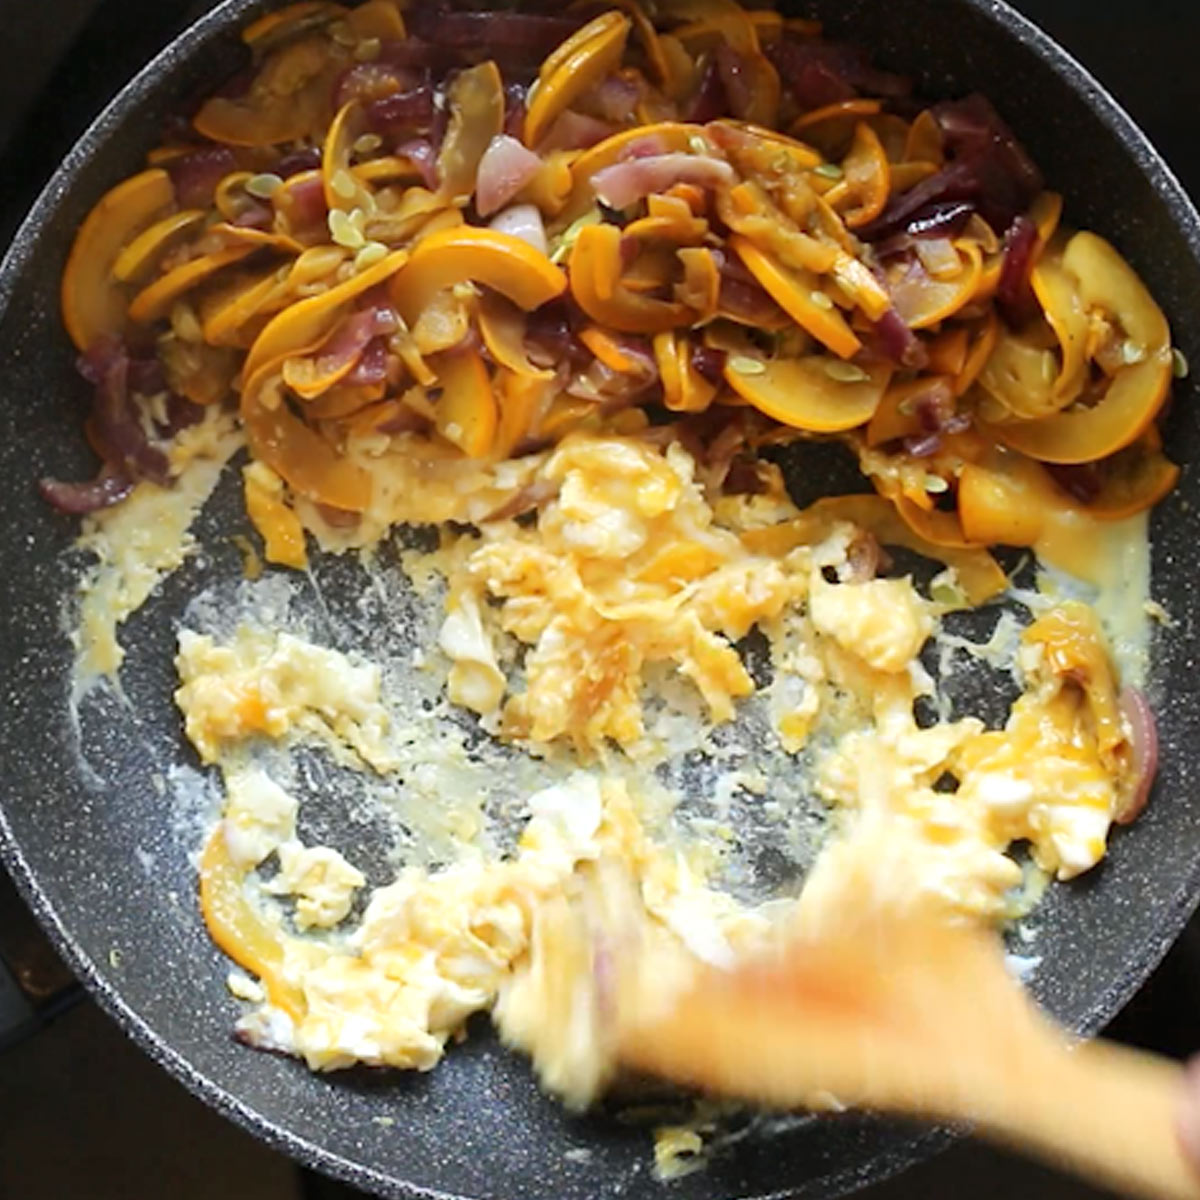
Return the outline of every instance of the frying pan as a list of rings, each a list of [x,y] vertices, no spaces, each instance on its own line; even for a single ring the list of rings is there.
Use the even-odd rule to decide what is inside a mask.
[[[77,974],[138,1043],[204,1100],[298,1160],[383,1195],[570,1200],[605,1194],[640,1200],[665,1192],[649,1175],[647,1133],[602,1113],[576,1118],[540,1094],[526,1065],[480,1028],[431,1075],[355,1071],[317,1077],[293,1061],[240,1048],[229,1036],[236,1008],[224,987],[227,964],[209,942],[196,908],[193,853],[215,797],[198,772],[188,768],[170,698],[174,633],[189,595],[205,582],[239,573],[241,560],[226,536],[239,520],[234,489],[220,491],[197,530],[206,549],[166,582],[156,600],[127,624],[124,691],[73,713],[68,702],[71,657],[63,614],[78,565],[70,551],[75,526],[40,503],[31,484],[41,474],[82,477],[91,465],[78,430],[83,393],[57,313],[57,283],[74,230],[101,193],[137,168],[166,116],[197,90],[221,81],[238,62],[237,27],[263,7],[252,0],[227,0],[159,55],[117,98],[79,141],[40,196],[0,268],[0,534],[0,640],[5,720],[0,725],[0,851],[23,893]],[[1066,198],[1070,221],[1109,236],[1138,268],[1168,314],[1182,350],[1200,364],[1200,342],[1189,321],[1200,292],[1200,220],[1169,170],[1110,96],[1060,48],[999,0],[818,0],[796,9],[876,52],[883,65],[914,75],[930,96],[981,90],[994,99]],[[1040,911],[1032,989],[1058,1018],[1082,1034],[1101,1029],[1157,963],[1200,897],[1200,796],[1190,751],[1200,737],[1200,681],[1193,652],[1200,548],[1190,526],[1200,495],[1195,469],[1186,469],[1179,489],[1153,517],[1154,590],[1174,619],[1156,635],[1150,697],[1158,714],[1163,763],[1149,810],[1132,829],[1117,834],[1105,865],[1074,884],[1054,888]],[[706,1170],[670,1185],[678,1200],[724,1197],[832,1197],[866,1185],[945,1145],[951,1134],[853,1116],[778,1123],[743,1120]],[[1200,456],[1193,383],[1179,385],[1165,440],[1172,455],[1187,466]],[[353,601],[353,566],[334,560],[317,567],[323,594],[334,605]],[[855,487],[838,463],[809,455],[802,472],[832,489]],[[356,859],[370,859],[380,832],[367,828],[355,834]],[[996,707],[985,687],[969,701]]]

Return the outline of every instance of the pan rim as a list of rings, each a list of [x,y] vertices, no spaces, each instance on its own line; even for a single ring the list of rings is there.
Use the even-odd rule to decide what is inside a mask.
[[[270,1119],[190,1063],[126,1001],[77,942],[36,875],[12,829],[5,804],[0,801],[0,859],[57,950],[92,997],[152,1059],[167,1070],[195,1096],[278,1151],[349,1184],[397,1200],[461,1200],[456,1194],[404,1181],[324,1147]],[[150,59],[116,94],[82,132],[31,205],[0,264],[0,313],[7,311],[44,221],[73,187],[75,175],[87,163],[110,128],[125,121],[164,72],[229,31],[249,14],[278,6],[273,0],[222,0]],[[1047,65],[1063,85],[1076,94],[1136,163],[1144,178],[1166,207],[1195,260],[1200,263],[1200,214],[1169,165],[1120,103],[1069,51],[1005,0],[953,0],[976,13],[1000,36],[1010,38]],[[1181,877],[1153,937],[1141,942],[1119,976],[1094,1001],[1086,1018],[1074,1026],[1079,1035],[1093,1036],[1111,1020],[1163,958],[1200,901],[1200,865]],[[949,1147],[961,1134],[942,1128],[919,1130],[901,1148],[886,1152],[859,1167],[850,1167],[808,1182],[804,1194],[815,1196],[838,1195],[843,1184],[855,1180],[860,1188],[886,1179]],[[759,1200],[788,1200],[796,1191],[785,1188]]]

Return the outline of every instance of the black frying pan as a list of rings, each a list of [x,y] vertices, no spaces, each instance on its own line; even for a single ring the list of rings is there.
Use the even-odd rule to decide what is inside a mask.
[[[5,711],[0,743],[6,788],[0,804],[0,850],[27,897],[76,971],[137,1041],[204,1099],[302,1161],[382,1194],[549,1200],[617,1194],[635,1199],[664,1192],[649,1176],[647,1135],[603,1115],[572,1118],[538,1092],[525,1063],[501,1050],[481,1028],[430,1076],[361,1072],[315,1077],[297,1063],[243,1049],[229,1038],[236,1007],[223,986],[227,965],[206,938],[194,901],[194,873],[186,852],[197,844],[199,811],[184,812],[156,783],[183,755],[170,697],[174,628],[188,596],[199,584],[240,570],[238,552],[224,539],[238,506],[227,488],[199,532],[212,551],[184,568],[127,628],[126,703],[87,708],[78,730],[68,720],[69,654],[61,613],[73,580],[71,523],[48,512],[31,486],[37,475],[84,476],[90,464],[77,429],[83,391],[57,313],[57,282],[74,229],[100,194],[135,169],[180,98],[221,79],[236,61],[236,28],[260,5],[228,0],[150,64],[87,132],[42,194],[0,269],[0,496],[7,519],[1,533],[0,623]],[[933,96],[979,89],[993,97],[1068,201],[1069,220],[1111,237],[1137,267],[1165,307],[1184,352],[1200,365],[1200,340],[1188,322],[1200,293],[1200,219],[1155,152],[1097,83],[1036,29],[995,0],[820,0],[797,7],[878,53],[884,65],[915,75]],[[1158,961],[1200,895],[1200,798],[1190,753],[1200,734],[1200,683],[1193,656],[1200,549],[1190,526],[1200,489],[1193,469],[1154,521],[1155,589],[1178,623],[1158,637],[1151,690],[1163,745],[1162,772],[1149,810],[1133,829],[1116,835],[1110,860],[1079,883],[1053,889],[1043,909],[1034,991],[1059,1018],[1080,1032],[1094,1032],[1111,1017]],[[723,1150],[707,1170],[670,1186],[678,1198],[834,1196],[864,1185],[939,1147],[948,1136],[850,1116],[752,1131]],[[1200,457],[1193,385],[1180,385],[1167,432],[1168,448],[1185,465]],[[352,596],[352,567],[335,561],[318,568],[328,597]],[[822,460],[832,486],[850,482]]]

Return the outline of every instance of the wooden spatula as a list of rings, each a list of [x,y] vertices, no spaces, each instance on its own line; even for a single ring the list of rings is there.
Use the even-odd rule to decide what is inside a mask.
[[[1149,1197],[1200,1198],[1200,1181],[1180,1150],[1175,1130],[1176,1109],[1183,1091],[1182,1069],[1164,1059],[1101,1042],[1074,1046],[1033,1004],[1006,970],[998,937],[968,926],[952,926],[917,909],[902,913],[874,911],[786,942],[774,957],[726,972],[704,967],[667,1010],[648,1003],[622,1003],[616,1048],[623,1063],[710,1091],[780,1107],[799,1107],[827,1093],[849,1106],[974,1124],[976,1132],[1126,1193]]]

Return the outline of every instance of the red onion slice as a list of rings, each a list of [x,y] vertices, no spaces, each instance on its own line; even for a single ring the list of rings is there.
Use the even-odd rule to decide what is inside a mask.
[[[1139,688],[1125,687],[1120,694],[1119,707],[1129,731],[1130,738],[1132,783],[1128,794],[1115,816],[1116,823],[1123,825],[1131,824],[1145,808],[1158,770],[1159,742],[1155,718],[1144,693]]]
[[[889,360],[903,367],[918,369],[927,364],[927,354],[923,344],[913,331],[894,308],[889,308],[874,326],[878,347]]]
[[[715,59],[723,92],[728,100],[728,107],[734,117],[743,118],[750,112],[754,101],[755,83],[747,73],[745,63],[741,55],[726,42],[719,42],[716,48]]]
[[[327,208],[323,183],[319,175],[290,184],[286,189],[278,188],[276,195],[286,194],[288,198],[288,216],[293,231],[308,229],[324,224],[327,218]]]
[[[440,74],[460,63],[461,57],[451,48],[411,35],[403,39],[386,39],[382,41],[376,62],[407,69],[430,70]]]
[[[513,82],[507,82],[504,87],[505,103],[504,125],[503,132],[519,139],[523,133],[526,111],[527,89],[519,83]]]
[[[542,165],[542,159],[511,135],[499,134],[492,138],[479,163],[476,180],[475,197],[476,210],[481,217],[489,217],[505,205],[532,179],[536,176]]]
[[[81,483],[67,482],[45,477],[38,482],[38,490],[44,500],[61,513],[78,516],[87,515],[114,505],[126,497],[133,488],[133,484],[128,478],[105,467],[95,480]]]
[[[166,169],[171,179],[177,202],[181,208],[206,208],[211,204],[217,184],[238,166],[233,151],[227,147],[213,145],[204,147],[169,160]]]
[[[810,110],[853,98],[858,95],[897,99],[908,96],[912,89],[911,81],[904,77],[875,69],[861,48],[841,43],[817,41],[799,41],[786,36],[763,48],[778,70],[783,84],[791,93],[800,109]]]
[[[1010,324],[1018,326],[1037,313],[1037,302],[1031,287],[1031,278],[1034,265],[1034,255],[1038,242],[1038,232],[1035,224],[1027,215],[1021,214],[1014,219],[1005,236],[1003,261],[996,293],[997,304]]]
[[[397,327],[397,316],[390,307],[374,306],[354,313],[343,321],[330,335],[317,352],[316,356],[321,366],[321,374],[332,374],[342,371],[350,363],[357,364],[369,344],[378,337],[394,333]]]
[[[591,179],[597,198],[612,208],[623,209],[652,193],[662,192],[677,183],[689,183],[708,188],[733,183],[736,177],[729,163],[712,157],[675,152],[647,157],[633,157],[601,169]]]
[[[545,136],[538,144],[538,150],[543,153],[555,150],[588,149],[617,132],[617,126],[567,108],[554,122]]]
[[[586,22],[587,14],[554,14],[508,11],[470,11],[452,10],[436,5],[423,4],[411,7],[404,15],[410,35],[430,43],[459,50],[485,50],[489,56],[499,59],[503,57],[536,63],[545,57]]]
[[[695,123],[706,124],[728,114],[729,102],[715,58],[710,57],[705,67],[696,91],[691,98],[683,115],[686,121]]]
[[[409,131],[430,129],[435,115],[434,89],[427,82],[406,91],[401,91],[369,103],[365,107],[364,111],[366,123],[372,131],[384,135],[393,135]]]
[[[782,314],[782,310],[749,273],[735,256],[724,256],[720,265],[720,276],[718,306],[720,313],[744,325],[764,327],[774,326]]]
[[[726,361],[726,352],[720,349],[697,344],[691,346],[690,365],[702,378],[711,384],[720,385],[723,381],[723,373]]]
[[[580,99],[577,104],[586,112],[608,122],[619,125],[627,121],[636,108],[640,98],[640,89],[631,79],[618,75],[611,75]]]
[[[345,378],[344,383],[353,386],[369,386],[385,382],[387,378],[387,362],[388,350],[384,337],[375,337],[364,349],[356,365]]]
[[[431,190],[436,190],[439,183],[437,164],[437,153],[430,140],[421,138],[406,141],[395,147],[395,155],[408,159],[420,173],[425,186]]]
[[[490,227],[501,232],[507,233],[524,241],[542,254],[546,254],[548,249],[546,234],[541,214],[536,206],[529,204],[512,205],[497,214],[490,223]]]
[[[318,169],[321,165],[321,149],[316,147],[307,147],[291,151],[283,156],[275,166],[274,173],[282,179],[286,179],[295,174],[310,170]]]

